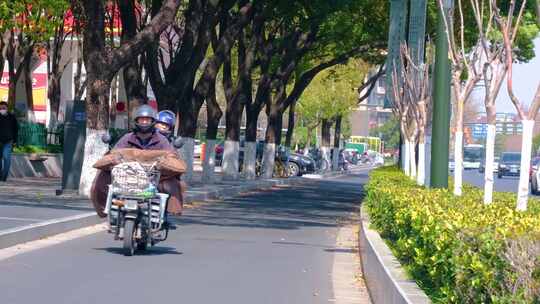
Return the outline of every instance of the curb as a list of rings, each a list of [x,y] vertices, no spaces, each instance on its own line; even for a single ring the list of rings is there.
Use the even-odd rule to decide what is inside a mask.
[[[407,275],[399,262],[393,255],[390,249],[376,231],[370,228],[370,220],[365,205],[361,206],[361,226],[359,234],[359,245],[364,277],[373,303],[378,304],[423,304],[432,303],[429,298],[418,286],[415,282],[407,277]]]

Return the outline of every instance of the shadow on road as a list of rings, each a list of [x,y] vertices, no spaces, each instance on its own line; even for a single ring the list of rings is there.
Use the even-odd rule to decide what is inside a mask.
[[[321,180],[308,182],[295,187],[278,189],[270,192],[264,191],[249,195],[210,204],[203,204],[199,208],[188,210],[185,215],[174,220],[179,226],[202,225],[229,227],[241,227],[279,229],[298,229],[304,227],[333,227],[340,226],[347,219],[358,212],[363,193],[362,184],[367,179],[367,174],[357,174],[345,179]]]
[[[159,246],[153,246],[155,247],[151,247],[144,251],[139,250],[135,252],[135,255],[140,256],[148,256],[171,255],[181,255],[184,253],[176,251],[176,248]],[[122,248],[118,247],[107,247],[105,248],[94,248],[94,250],[101,251],[105,251],[111,253],[120,255],[124,255],[124,251]]]

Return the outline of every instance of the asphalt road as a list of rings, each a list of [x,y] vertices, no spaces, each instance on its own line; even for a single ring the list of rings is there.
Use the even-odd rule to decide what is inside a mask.
[[[501,179],[497,178],[496,173],[494,176],[494,190],[502,192],[517,192],[518,188],[519,177],[505,176]],[[478,187],[483,187],[484,183],[484,174],[477,171],[479,170],[464,170],[463,177],[463,181]]]
[[[47,178],[30,178],[26,179],[10,179],[5,183],[0,183],[0,230],[13,228],[59,218],[67,217],[92,211],[90,202],[86,200],[54,196],[55,190],[60,188],[60,180]]]
[[[90,210],[85,211],[58,207],[36,207],[36,205],[28,205],[2,201],[0,199],[0,231],[3,230],[27,225],[54,219],[80,214],[84,212],[90,212]]]
[[[312,182],[291,188],[247,194],[238,198],[221,202],[204,204],[197,208],[188,210],[178,221],[179,229],[172,232],[169,239],[145,253],[130,257],[122,256],[121,242],[113,241],[111,235],[101,232],[21,254],[0,261],[0,303],[6,304],[53,303],[57,304],[110,303],[258,303],[327,303],[333,299],[331,274],[334,256],[340,252],[336,245],[336,234],[344,219],[350,219],[358,208],[366,174]]]

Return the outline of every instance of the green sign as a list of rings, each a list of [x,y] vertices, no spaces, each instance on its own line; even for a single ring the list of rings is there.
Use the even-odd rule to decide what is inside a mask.
[[[388,43],[388,51],[386,63],[386,87],[385,108],[389,108],[392,107],[394,98],[393,95],[393,76],[395,71],[400,75],[400,46],[405,40],[405,34],[407,10],[407,0],[391,0],[390,15],[390,23]]]

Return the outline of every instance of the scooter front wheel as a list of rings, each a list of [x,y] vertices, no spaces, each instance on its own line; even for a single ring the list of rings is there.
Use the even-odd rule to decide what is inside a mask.
[[[132,219],[126,219],[125,221],[124,230],[123,247],[125,256],[131,256],[134,254],[135,250],[136,241],[135,240],[135,221]]]

